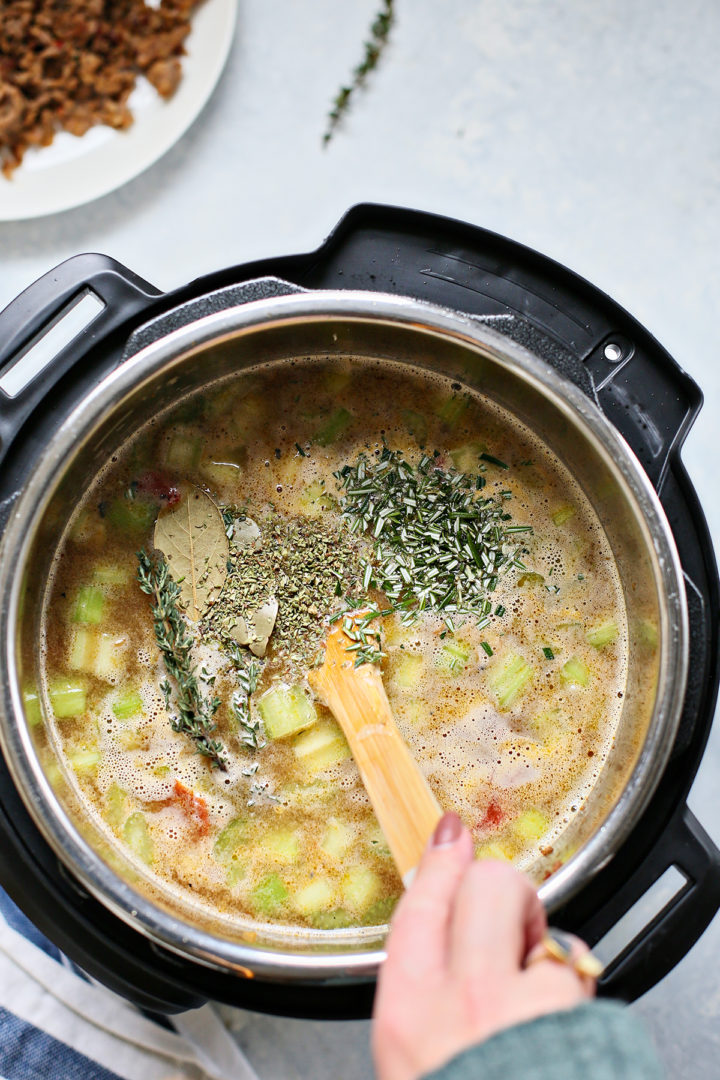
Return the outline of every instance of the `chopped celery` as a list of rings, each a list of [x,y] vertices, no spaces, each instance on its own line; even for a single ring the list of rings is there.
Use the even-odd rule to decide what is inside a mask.
[[[234,489],[238,487],[242,473],[240,466],[232,462],[204,461],[199,468],[204,477],[214,486],[221,489],[229,488]]]
[[[330,783],[323,780],[316,779],[308,783],[295,783],[289,784],[282,788],[280,794],[295,806],[316,806],[318,802],[324,802],[335,798],[335,787]]]
[[[99,564],[94,567],[92,574],[93,583],[101,585],[118,586],[128,585],[134,576],[129,567],[115,564]]]
[[[121,748],[128,751],[137,750],[143,747],[146,743],[146,738],[139,730],[135,729],[126,728],[117,732],[115,736],[116,741]]]
[[[486,451],[487,447],[483,444],[479,442],[472,442],[459,447],[451,452],[450,456],[457,471],[468,474],[477,474],[480,462],[480,454]]]
[[[45,777],[53,789],[58,790],[64,790],[66,787],[66,781],[57,761],[51,759],[43,762],[44,773]]]
[[[23,699],[26,722],[30,727],[34,727],[40,724],[43,720],[39,695],[36,687],[28,684],[23,690]]]
[[[512,857],[505,846],[497,841],[490,841],[477,846],[475,853],[477,859],[490,859],[509,862],[512,861]]]
[[[94,661],[90,670],[99,678],[110,679],[122,668],[125,649],[127,639],[123,636],[117,634],[101,633],[97,639]]]
[[[266,415],[267,404],[261,393],[254,391],[248,393],[240,400],[235,399],[230,410],[224,419],[224,423],[237,438],[245,441],[255,429],[259,421]]]
[[[92,667],[95,654],[97,637],[95,633],[84,629],[77,629],[71,636],[68,658],[68,665],[71,670],[90,671]]]
[[[521,813],[512,823],[512,829],[516,836],[523,840],[529,841],[538,839],[543,836],[549,826],[549,822],[546,816],[539,811],[534,809],[530,809]]]
[[[102,753],[96,748],[91,748],[83,747],[68,753],[68,759],[71,766],[76,773],[82,775],[95,772],[102,759]]]
[[[117,697],[112,706],[112,711],[117,719],[123,721],[129,719],[142,711],[143,707],[143,698],[136,689],[132,688],[124,691]]]
[[[66,679],[58,679],[49,684],[48,691],[50,702],[55,716],[60,719],[82,715],[86,708],[86,687],[82,684]]]
[[[347,387],[351,378],[351,371],[347,368],[334,368],[327,371],[324,378],[325,385],[328,391],[334,395],[339,393]]]
[[[427,421],[424,415],[414,410],[403,410],[402,416],[409,434],[413,435],[419,446],[424,446],[427,439]]]
[[[341,885],[342,900],[350,908],[363,913],[377,900],[381,887],[380,877],[367,867],[362,865],[357,865],[347,872],[343,878]]]
[[[319,481],[313,481],[304,491],[300,497],[300,503],[305,517],[315,518],[321,516],[323,512],[332,509],[337,508],[337,501],[326,490],[324,485]]]
[[[329,911],[318,912],[312,918],[312,922],[315,927],[321,929],[340,929],[349,927],[354,925],[355,921],[349,912],[341,908],[336,908]]]
[[[259,700],[258,707],[267,735],[270,739],[279,739],[287,737],[314,725],[317,720],[317,711],[301,686],[286,687],[278,686],[266,692]]]
[[[414,699],[402,699],[400,711],[403,718],[415,726],[419,726],[425,723],[428,719],[428,710],[422,702]]]
[[[375,856],[385,859],[391,858],[391,853],[384,834],[378,824],[375,828],[370,831],[368,838],[369,850]]]
[[[218,835],[213,848],[213,855],[220,863],[227,863],[232,859],[236,851],[247,842],[247,821],[243,818],[235,818],[224,827]]]
[[[450,398],[445,400],[437,410],[437,415],[443,422],[447,426],[451,428],[458,424],[469,404],[469,395],[461,396],[454,395]]]
[[[394,667],[392,676],[392,680],[396,686],[402,689],[409,689],[415,687],[422,677],[425,666],[425,662],[422,656],[416,654],[403,652],[398,662]]]
[[[274,464],[273,469],[273,474],[282,488],[293,487],[297,481],[302,467],[302,457],[297,450],[294,456],[290,456],[287,454]]]
[[[273,861],[287,864],[296,862],[300,853],[300,840],[294,828],[285,828],[271,831],[262,838],[262,848]]]
[[[316,878],[293,895],[292,904],[302,915],[311,916],[315,913],[321,914],[324,909],[329,909],[335,897],[335,890],[333,886],[326,878]]]
[[[392,615],[385,619],[383,624],[385,639],[385,644],[389,646],[405,644],[409,639],[409,630],[397,621],[396,617]]]
[[[127,819],[123,828],[123,835],[127,843],[138,857],[149,866],[153,861],[153,843],[149,832],[145,815],[138,811],[131,814]]]
[[[71,530],[71,537],[74,542],[94,546],[101,546],[106,541],[106,526],[97,512],[85,511],[76,519]]]
[[[250,903],[255,910],[261,913],[272,916],[285,902],[288,898],[288,891],[282,880],[277,873],[273,872],[262,879],[250,894]]]
[[[293,749],[295,754],[310,772],[319,772],[351,756],[350,749],[345,738],[337,724],[332,720],[317,722],[311,729],[298,735],[293,741]]]
[[[552,738],[559,732],[563,730],[561,719],[561,713],[559,708],[553,708],[540,714],[531,721],[531,727],[538,735],[545,742]]]
[[[349,824],[333,817],[329,820],[320,848],[326,855],[336,860],[340,860],[354,842],[356,834],[354,828]]]
[[[525,572],[517,579],[517,584],[519,587],[523,587],[527,585],[542,584],[544,583],[545,579],[543,575],[535,572]]]
[[[561,526],[574,516],[576,513],[576,508],[571,505],[563,505],[551,514],[553,523],[557,526]]]
[[[584,686],[588,685],[590,677],[590,672],[587,666],[580,660],[576,657],[571,657],[565,664],[561,670],[561,679],[567,684]]]
[[[455,677],[462,673],[470,657],[470,645],[458,640],[445,644],[435,659],[435,667],[438,674],[444,677]]]
[[[233,888],[243,880],[246,875],[247,869],[244,864],[233,857],[229,863],[226,872],[226,882],[229,888]]]
[[[658,631],[656,623],[647,618],[640,618],[637,624],[637,631],[640,642],[647,647],[651,649],[657,648],[658,642]]]
[[[140,498],[128,499],[123,496],[116,499],[111,502],[106,512],[106,517],[110,524],[118,530],[137,533],[148,532],[152,526],[157,516],[157,509],[154,503]]]
[[[327,418],[325,423],[314,433],[313,441],[322,446],[327,446],[334,442],[344,434],[349,426],[353,418],[351,413],[345,407],[341,407],[337,409]]]
[[[121,829],[126,818],[130,807],[129,799],[126,791],[114,783],[113,783],[107,791],[105,798],[106,810],[104,816],[108,823],[117,831]]]
[[[384,925],[389,922],[394,910],[399,900],[399,896],[388,896],[380,899],[371,904],[364,914],[363,919],[364,924],[370,926]]]
[[[617,623],[613,620],[608,620],[591,628],[586,635],[586,640],[594,647],[599,649],[614,642],[618,636],[618,628]]]
[[[515,654],[509,658],[500,670],[493,671],[490,676],[490,685],[498,700],[498,706],[502,709],[510,707],[516,699],[527,687],[533,676],[533,669],[522,656]]]
[[[191,436],[185,431],[178,430],[172,436],[166,448],[164,461],[168,467],[181,473],[195,468],[200,464],[204,442],[200,436]]]
[[[98,624],[103,621],[105,602],[104,592],[95,586],[84,586],[79,589],[76,597],[71,616],[73,622],[83,624]]]

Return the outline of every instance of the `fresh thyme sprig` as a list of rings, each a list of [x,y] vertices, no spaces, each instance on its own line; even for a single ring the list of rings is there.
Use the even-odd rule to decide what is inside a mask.
[[[451,632],[454,628],[453,615],[474,615],[479,629],[489,624],[493,608],[488,595],[496,588],[500,575],[513,568],[526,569],[519,557],[525,549],[516,545],[515,535],[533,531],[530,525],[513,525],[504,504],[509,493],[501,492],[499,498],[481,496],[480,478],[438,467],[436,458],[424,453],[416,467],[404,459],[402,453],[385,448],[377,461],[361,454],[354,465],[346,465],[334,474],[342,491],[341,505],[344,519],[353,533],[368,533],[374,540],[373,555],[363,561],[363,588],[380,590],[405,624],[413,622],[419,612],[428,609],[442,613]]]
[[[162,557],[154,561],[143,549],[138,554],[138,579],[141,590],[153,598],[152,611],[156,640],[162,655],[167,675],[174,680],[177,715],[171,722],[173,730],[184,733],[194,741],[198,752],[211,760],[213,766],[225,770],[227,766],[227,759],[222,743],[210,737],[216,726],[213,718],[221,700],[215,696],[208,701],[202,694],[191,659],[192,640],[178,607],[180,588],[170,575],[168,565]],[[161,690],[165,698],[166,705],[170,705],[172,686],[166,677],[161,684]]]
[[[250,709],[250,697],[256,689],[261,670],[261,664],[254,658],[247,658],[238,646],[233,643],[234,647],[227,649],[234,665],[239,686],[232,694],[230,702],[231,711],[238,725],[240,733],[240,741],[251,750],[261,749],[265,744],[260,719],[252,716]]]
[[[370,29],[370,39],[365,42],[365,52],[362,62],[353,69],[353,77],[350,85],[342,86],[334,99],[332,108],[328,115],[328,123],[323,139],[324,146],[329,143],[340,120],[347,109],[352,95],[364,82],[368,74],[376,67],[382,52],[387,44],[389,33],[394,20],[394,0],[382,0],[382,6],[376,14]]]

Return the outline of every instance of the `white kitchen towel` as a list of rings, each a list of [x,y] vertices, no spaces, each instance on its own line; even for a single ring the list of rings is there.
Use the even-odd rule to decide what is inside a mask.
[[[119,996],[90,980],[63,956],[0,890],[0,1080],[260,1080],[212,1005],[170,1018],[156,1017],[142,1013]]]

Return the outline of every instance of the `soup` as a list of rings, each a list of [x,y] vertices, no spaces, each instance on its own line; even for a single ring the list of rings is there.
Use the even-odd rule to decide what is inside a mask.
[[[345,740],[329,712],[312,694],[306,673],[321,660],[328,626],[360,608],[368,614],[352,627],[354,663],[379,662],[396,721],[443,808],[456,811],[472,831],[479,856],[509,859],[536,877],[552,871],[554,846],[583,804],[612,746],[626,680],[627,628],[619,580],[603,530],[568,470],[529,431],[491,402],[443,378],[369,360],[269,364],[190,397],[149,424],[105,464],[75,512],[54,560],[46,597],[42,646],[44,699],[53,739],[70,779],[94,820],[161,887],[224,916],[321,929],[385,924],[402,887]]]

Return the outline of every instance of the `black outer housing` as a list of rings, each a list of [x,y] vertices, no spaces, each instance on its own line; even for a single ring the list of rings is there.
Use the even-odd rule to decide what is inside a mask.
[[[0,373],[41,337],[72,301],[90,289],[106,303],[103,312],[14,400],[0,392],[0,531],[34,461],[70,408],[129,352],[200,316],[264,294],[255,281],[274,276],[303,289],[343,288],[387,292],[423,299],[478,316],[538,353],[592,397],[632,447],[659,493],[678,547],[687,586],[692,664],[679,731],[667,766],[647,811],[609,864],[552,919],[595,944],[671,865],[686,878],[685,886],[613,962],[600,981],[599,992],[633,1001],[667,974],[700,937],[720,905],[720,853],[685,805],[710,732],[718,687],[718,572],[704,515],[680,458],[681,445],[703,401],[696,385],[637,321],[599,290],[560,265],[512,241],[466,224],[410,210],[364,204],[351,210],[316,253],[272,259],[213,273],[164,295],[112,259],[98,255],[75,256],[39,280],[0,313]],[[122,922],[86,892],[53,854],[33,824],[0,757],[0,883],[34,923],[83,970],[142,1007],[170,1013],[200,1005],[209,998],[260,1011],[300,1017],[357,1018],[370,1015],[375,981],[316,985],[249,980],[180,958]],[[603,356],[607,342],[619,343],[623,356],[614,364]]]

